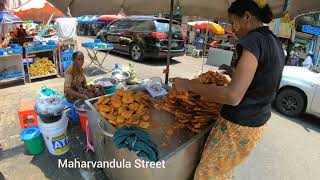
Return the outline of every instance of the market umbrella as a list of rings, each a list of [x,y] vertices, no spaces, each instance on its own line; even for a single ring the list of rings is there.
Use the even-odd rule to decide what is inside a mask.
[[[170,7],[170,1],[168,0],[155,1],[151,0],[79,0],[67,0],[63,1],[59,0],[47,0],[50,2],[63,12],[68,12],[68,6],[70,9],[70,11],[73,16],[79,16],[87,14],[114,14],[118,13],[122,8],[127,15],[143,14],[145,15],[150,14],[154,15],[160,12],[168,12]],[[227,10],[230,5],[234,0],[174,0],[174,7],[179,6],[182,14],[187,15],[198,16],[208,18],[214,18],[218,20],[222,19],[223,20],[227,19]],[[313,11],[319,10],[320,4],[320,0],[310,0],[306,1],[300,0],[268,0],[267,2],[271,7],[276,17],[282,16],[285,10],[287,9],[292,18],[299,14],[308,12]]]
[[[109,22],[112,21],[126,17],[120,14],[117,15],[103,15],[98,18],[98,20],[103,21]]]
[[[221,25],[220,27],[220,25],[210,21],[196,21],[192,22],[188,22],[188,26],[189,25],[198,29],[208,29],[209,32],[212,32],[216,34],[221,35],[225,33],[225,31]]]
[[[23,19],[21,20],[28,21],[26,20],[40,21],[44,23],[46,23],[50,18],[52,14],[54,14],[56,18],[64,16],[64,14],[59,10],[51,4],[49,3],[45,0],[30,0],[30,1],[19,7],[13,10],[15,15],[16,15]]]

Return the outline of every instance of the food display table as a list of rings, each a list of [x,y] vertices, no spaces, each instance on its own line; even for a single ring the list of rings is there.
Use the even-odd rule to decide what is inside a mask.
[[[114,49],[112,48],[114,47],[110,44],[100,43],[94,43],[87,45],[86,46],[86,42],[85,44],[84,42],[82,46],[86,49],[88,57],[90,58],[90,63],[84,68],[89,67],[93,64],[95,64],[99,69],[108,71],[107,69],[103,67],[103,64],[104,62],[107,58],[109,54],[110,50]],[[102,59],[98,58],[98,53],[102,51],[104,51],[103,54],[104,54]],[[94,73],[95,71],[91,72]]]
[[[15,71],[9,74],[3,75],[0,74],[0,84],[4,83],[21,79],[23,79],[25,84],[25,74],[22,61],[22,55],[20,54],[16,54],[14,55],[4,55],[0,56],[0,73],[6,71],[7,69],[14,68],[14,69],[10,71]]]
[[[25,52],[25,58],[28,59],[33,56],[34,56],[38,53],[48,52],[52,52],[53,54],[53,63],[55,66],[55,68],[56,72],[44,75],[39,76],[35,76],[31,77],[30,74],[30,64],[28,60],[27,62],[28,78],[29,83],[31,83],[32,80],[46,77],[57,76],[58,78],[59,74],[58,76],[59,69],[57,59],[58,55],[57,50],[57,48],[53,48],[55,49],[49,49],[34,51],[29,52]]]
[[[151,139],[157,146],[159,153],[159,162],[164,161],[165,168],[139,168],[135,167],[135,161],[140,158],[134,153],[126,149],[117,149],[113,143],[112,139],[115,129],[110,123],[103,118],[95,108],[93,104],[99,99],[97,98],[86,100],[86,103],[91,110],[87,112],[91,136],[92,137],[95,150],[96,159],[100,161],[106,161],[110,162],[114,160],[119,162],[130,161],[133,167],[129,168],[105,168],[104,171],[110,179],[124,179],[141,180],[139,179],[150,180],[177,179],[182,180],[191,179],[198,163],[200,159],[202,150],[208,133],[214,124],[212,124],[197,134],[193,133],[186,128],[178,128],[173,130],[176,122],[173,116],[166,112],[156,110],[152,107],[150,107],[151,123],[150,127],[145,131],[150,135]]]

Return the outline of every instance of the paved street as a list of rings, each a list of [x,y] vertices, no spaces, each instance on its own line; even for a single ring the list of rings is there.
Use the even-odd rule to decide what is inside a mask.
[[[272,117],[268,124],[268,128],[261,142],[242,165],[236,169],[235,176],[235,180],[316,180],[320,179],[320,173],[319,169],[320,161],[320,119],[309,116],[305,116],[301,118],[288,118],[273,112]],[[63,78],[52,78],[23,85],[21,83],[0,87],[0,143],[3,150],[0,154],[0,171],[4,174],[7,179],[97,179],[103,179],[104,177],[99,170],[57,169],[57,159],[46,152],[38,156],[29,156],[24,153],[23,143],[19,139],[20,128],[16,109],[21,102],[30,101],[35,101],[41,87],[45,85],[55,90],[62,92],[63,88]],[[127,65],[131,63],[135,66],[137,73],[139,79],[155,77],[160,77],[164,78],[163,69],[165,69],[165,60],[153,59],[149,59],[142,63],[132,62],[128,56],[111,53],[104,65],[108,69],[112,69],[115,63]],[[185,56],[185,57],[173,58],[170,77],[177,77],[192,78],[197,75],[201,69],[202,59]],[[79,125],[74,125],[70,131],[72,135],[72,148],[70,153],[61,158],[67,158],[71,159],[75,157],[85,160],[89,160],[93,158],[93,154],[87,154],[83,152],[83,134],[78,134]],[[79,43],[90,40],[89,38],[79,37]],[[208,65],[204,65],[204,71],[214,68]],[[99,76],[88,76],[89,81]],[[86,64],[88,64],[88,56],[85,56]],[[85,52],[84,48],[80,48],[81,51]]]

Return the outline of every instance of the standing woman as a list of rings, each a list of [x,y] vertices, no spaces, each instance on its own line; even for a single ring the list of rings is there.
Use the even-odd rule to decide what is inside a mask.
[[[235,71],[230,74],[232,78],[230,86],[226,87],[220,86],[201,84],[197,82],[184,79],[175,79],[174,87],[179,91],[190,91],[200,95],[210,101],[224,104],[222,109],[221,116],[217,121],[208,138],[202,154],[201,160],[195,172],[194,179],[198,179],[202,180],[209,179],[221,180],[232,179],[234,168],[242,162],[249,154],[262,137],[266,127],[267,122],[271,116],[271,102],[275,97],[281,80],[284,63],[284,52],[278,38],[262,23],[270,23],[273,17],[273,15],[269,5],[261,1],[258,3],[252,0],[237,0],[231,4],[228,11],[233,30],[239,39],[238,50],[239,58],[236,63]]]

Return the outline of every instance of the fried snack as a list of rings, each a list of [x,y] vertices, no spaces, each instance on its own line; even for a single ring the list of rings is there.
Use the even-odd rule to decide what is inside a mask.
[[[118,117],[117,115],[116,122],[117,124],[121,124],[125,122],[125,118],[123,116],[119,115]]]
[[[150,119],[150,115],[148,114],[146,114],[142,116],[143,121],[149,121]]]
[[[133,113],[133,111],[124,111],[120,114],[126,119],[130,119],[132,117]]]
[[[124,90],[120,89],[116,90],[116,95],[120,96],[121,98],[124,94]]]
[[[128,105],[128,109],[133,111],[137,111],[139,109],[140,105],[138,103],[134,102],[134,103]]]
[[[142,121],[139,123],[139,127],[146,129],[147,128],[151,125],[149,124],[151,123]]]
[[[106,105],[100,105],[99,107],[99,111],[106,112],[107,113],[111,111],[112,109],[110,106]]]
[[[208,102],[206,98],[202,97],[192,92],[178,92],[174,87],[168,93],[167,97],[160,101],[153,106],[158,110],[163,110],[168,112],[174,115],[177,123],[177,127],[187,127],[193,132],[199,132],[206,127],[216,119],[217,119],[220,114],[221,109],[222,105],[218,103]],[[222,75],[217,71],[209,71],[202,74],[197,78],[191,81],[198,82],[204,84],[214,84],[218,86],[229,86],[230,80],[227,76]]]
[[[125,94],[122,99],[122,103],[126,104],[130,104],[134,102],[134,98],[133,95],[129,95]]]
[[[110,99],[111,98],[107,97],[103,99],[101,103],[102,104],[106,104],[111,101],[110,100]]]
[[[106,119],[114,121],[116,118],[117,117],[111,114],[107,114],[105,117]]]
[[[97,105],[101,104],[104,99],[108,97],[105,96],[102,96],[102,98],[101,96],[95,104],[97,104]]]
[[[112,97],[111,95],[111,101],[119,100],[123,99],[121,97],[117,95],[113,95]]]
[[[117,100],[112,100],[111,102],[112,106],[116,108],[120,108],[122,104],[122,102],[121,101],[116,99]]]
[[[137,125],[142,124],[139,126],[146,128],[150,126],[149,122],[151,118],[147,107],[149,104],[150,99],[148,95],[144,93],[129,91],[117,90],[115,94],[109,97],[105,96],[100,97],[94,105],[96,109],[101,115],[103,117],[111,124],[116,127],[120,127],[124,125],[130,126],[133,125]]]

